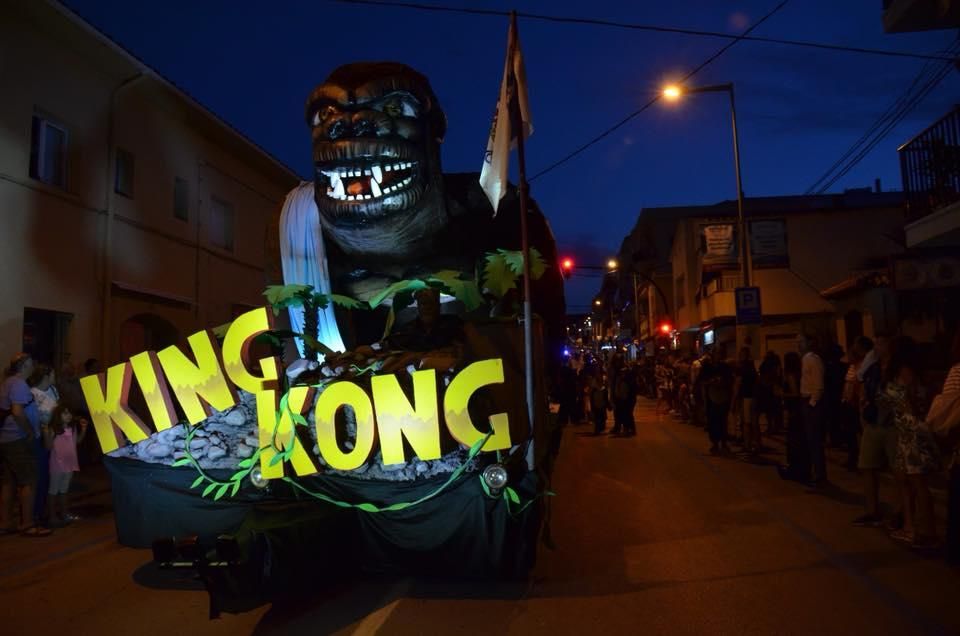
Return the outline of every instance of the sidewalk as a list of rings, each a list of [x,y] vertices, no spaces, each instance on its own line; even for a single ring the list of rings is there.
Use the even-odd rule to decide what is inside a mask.
[[[862,506],[863,481],[859,470],[851,470],[846,467],[847,450],[828,447],[826,453],[828,468],[828,477],[833,484],[855,493],[861,498],[860,505]],[[947,481],[943,472],[933,475],[930,481],[930,488],[934,501],[938,532],[943,536],[947,512]],[[784,433],[773,435],[763,432],[762,441],[765,450],[761,454],[759,463],[770,464],[785,464],[786,442]],[[891,472],[883,470],[880,474],[880,495],[881,507],[888,512],[894,507],[898,507],[901,495],[899,486]],[[663,414],[659,416],[674,423],[696,428],[689,422],[670,415]],[[734,459],[748,460],[736,453]],[[735,425],[731,425],[728,430],[735,431]],[[734,441],[733,446],[738,447],[738,443]],[[704,436],[706,444],[706,430]]]

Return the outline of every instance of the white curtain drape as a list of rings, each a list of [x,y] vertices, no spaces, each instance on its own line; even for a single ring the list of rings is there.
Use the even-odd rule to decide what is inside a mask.
[[[314,183],[303,182],[286,196],[280,219],[280,247],[284,283],[312,285],[316,291],[327,294],[331,292],[330,278],[318,211],[314,198]],[[341,351],[345,349],[336,321],[332,304],[319,311],[319,340],[333,351]],[[302,308],[289,308],[289,314],[292,330],[301,334],[304,322]],[[303,356],[303,342],[298,338],[296,342],[299,353]]]

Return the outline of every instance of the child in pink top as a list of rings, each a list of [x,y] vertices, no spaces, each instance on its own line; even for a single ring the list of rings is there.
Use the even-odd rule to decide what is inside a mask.
[[[66,406],[60,405],[55,408],[44,431],[45,446],[51,451],[49,464],[50,478],[48,505],[49,524],[54,525],[63,525],[74,518],[67,511],[67,495],[73,472],[79,471],[76,446],[84,440],[88,422],[84,419],[79,420],[79,434],[77,433],[73,415]]]

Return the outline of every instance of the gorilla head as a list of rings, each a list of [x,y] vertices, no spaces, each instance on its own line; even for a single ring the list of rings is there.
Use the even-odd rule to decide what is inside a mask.
[[[446,130],[445,117],[426,78],[412,69],[399,63],[378,62],[348,64],[337,69],[313,91],[307,103],[306,116],[312,131],[312,143],[315,172],[315,197],[324,231],[345,253],[389,260],[401,260],[428,246],[432,235],[446,223],[439,148]]]

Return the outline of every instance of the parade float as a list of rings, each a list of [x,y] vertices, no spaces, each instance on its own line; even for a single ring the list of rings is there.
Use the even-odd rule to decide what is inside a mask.
[[[283,278],[265,289],[265,306],[243,314],[226,326],[190,335],[186,347],[143,352],[81,382],[112,481],[118,539],[127,546],[153,546],[158,561],[191,563],[211,582],[210,564],[219,564],[219,595],[271,595],[321,568],[326,572],[392,572],[478,576],[523,576],[532,565],[544,515],[555,438],[549,415],[546,383],[560,351],[564,301],[553,236],[534,202],[508,186],[491,201],[475,174],[443,174],[439,160],[446,119],[425,76],[397,63],[358,63],[337,68],[309,97],[305,115],[312,135],[314,178],[288,194],[278,221],[276,259]],[[139,413],[129,405],[134,383],[143,397]]]

